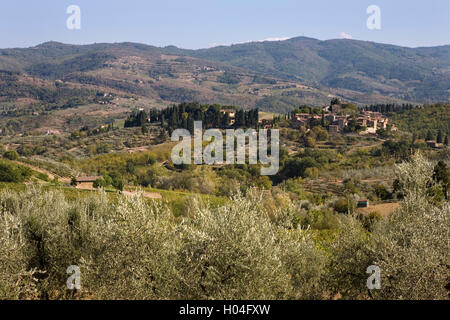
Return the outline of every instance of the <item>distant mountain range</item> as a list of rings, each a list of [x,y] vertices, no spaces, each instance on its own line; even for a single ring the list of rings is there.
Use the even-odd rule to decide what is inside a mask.
[[[161,107],[181,101],[198,101],[204,103],[232,104],[246,108],[257,107],[267,111],[284,112],[300,104],[323,105],[335,96],[360,105],[379,103],[426,103],[450,101],[450,46],[412,48],[346,39],[322,41],[310,38],[299,37],[283,41],[256,42],[196,50],[186,50],[171,46],[163,48],[133,43],[74,45],[50,42],[26,49],[0,49],[0,107],[4,115],[17,115],[14,110],[38,109],[43,105],[49,110],[76,107],[82,104],[95,103],[95,96],[99,92],[110,92],[120,99],[119,105],[124,108],[135,106]]]
[[[445,46],[422,48],[409,48],[363,41],[351,40],[337,40],[321,41],[309,38],[300,37],[284,41],[274,42],[259,42],[207,49],[187,52],[188,55],[208,60],[220,62],[288,80],[298,81],[322,88],[345,89],[357,91],[369,94],[376,92],[384,95],[412,101],[425,102],[440,100],[449,101],[450,97],[450,45]]]

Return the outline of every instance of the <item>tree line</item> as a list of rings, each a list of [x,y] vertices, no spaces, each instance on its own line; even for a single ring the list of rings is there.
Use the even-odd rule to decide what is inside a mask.
[[[213,128],[223,129],[232,128],[257,128],[259,119],[258,113],[258,109],[245,110],[237,108],[233,106],[222,106],[217,104],[211,105],[195,103],[181,103],[162,110],[156,109],[151,109],[148,113],[144,110],[140,110],[130,115],[126,120],[124,126],[127,127],[135,127],[144,126],[148,123],[159,123],[164,128],[171,132],[176,129],[182,128],[193,132],[194,128],[194,121],[202,121],[204,129]],[[234,111],[234,117],[230,117],[229,112],[224,112],[224,110]]]
[[[417,105],[407,104],[400,104],[402,105],[394,104],[375,104],[377,105],[372,105],[363,107],[362,110],[367,111],[378,112],[384,114],[390,113],[393,112],[403,112],[403,111],[416,109],[421,107]]]

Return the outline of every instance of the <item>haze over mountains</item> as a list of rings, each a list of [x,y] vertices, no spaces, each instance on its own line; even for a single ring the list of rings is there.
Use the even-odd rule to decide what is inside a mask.
[[[319,106],[329,102],[332,97],[337,96],[360,105],[379,103],[426,103],[450,101],[450,46],[411,48],[346,39],[322,41],[310,38],[299,37],[283,41],[255,42],[196,50],[186,50],[171,46],[163,48],[133,43],[74,45],[50,42],[26,49],[0,49],[0,104],[4,114],[44,105],[52,110],[75,107],[82,104],[95,103],[96,92],[110,92],[122,99],[117,103],[123,109],[137,105],[151,107],[163,107],[180,101],[197,101],[203,103],[231,104],[246,108],[257,107],[267,111],[283,112],[301,104]],[[127,103],[131,97],[134,104]]]
[[[321,41],[309,38],[300,37],[278,42],[252,43],[194,51],[189,55],[209,60],[217,61],[290,80],[296,80],[326,87],[354,90],[366,93],[378,92],[384,95],[390,95],[402,99],[419,101],[436,100],[442,99],[448,101],[450,85],[450,46],[446,46],[415,49],[377,43],[353,40],[335,40]]]

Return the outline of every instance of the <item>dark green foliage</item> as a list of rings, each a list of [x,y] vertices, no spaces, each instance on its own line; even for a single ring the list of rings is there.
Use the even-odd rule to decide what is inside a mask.
[[[97,180],[93,183],[93,187],[96,188],[103,188],[107,187],[107,185],[104,179],[100,178],[99,179],[95,179]]]
[[[393,156],[398,159],[405,159],[407,158],[409,153],[410,153],[409,149],[410,143],[407,142],[409,141],[399,140],[395,140],[391,139],[384,142],[383,143],[381,149],[378,149],[374,151],[374,155],[376,156],[380,156],[391,157]]]
[[[147,121],[148,116],[145,110],[141,110],[143,111],[139,111],[132,114],[125,120],[124,127],[141,127],[145,125]]]
[[[24,157],[28,157],[34,155],[42,155],[47,152],[47,148],[43,146],[37,145],[28,144],[24,144],[17,148],[18,155],[19,154]]]
[[[117,176],[112,179],[112,186],[118,190],[123,191],[124,185],[124,183],[122,177]]]
[[[38,179],[48,182],[50,181],[50,179],[48,175],[44,173],[38,173],[37,176]]]
[[[32,174],[32,170],[27,167],[13,164],[0,160],[0,181],[3,182],[23,182],[27,180]]]
[[[30,74],[35,75],[47,78],[58,79],[64,78],[65,75],[76,72],[80,72],[98,69],[108,60],[115,58],[114,56],[107,54],[99,52],[90,53],[72,58],[73,59],[66,60],[61,63],[40,63],[30,66],[27,70]]]
[[[387,189],[384,185],[376,185],[374,188],[374,192],[377,196],[378,197],[382,200],[388,200],[392,198],[392,194]]]
[[[433,136],[431,132],[431,130],[429,130],[427,131],[426,140],[429,141],[433,140]]]
[[[393,119],[394,124],[399,127],[399,129],[410,132],[415,132],[418,138],[429,140],[436,140],[441,130],[441,139],[450,133],[450,104],[438,103],[433,105],[426,105],[422,108],[415,108],[411,106],[406,106],[402,109],[397,109],[387,112],[386,114]]]
[[[448,194],[450,187],[450,169],[448,169],[446,164],[442,161],[439,161],[436,165],[433,172],[433,177],[434,181],[441,184],[442,186],[442,191],[444,196],[448,199],[449,195]]]
[[[103,144],[105,143],[101,144],[100,144],[95,147],[95,154],[99,154],[108,153],[110,150],[110,146],[107,144]]]
[[[17,152],[15,151],[7,151],[5,152],[4,152],[3,156],[7,159],[15,161],[19,159],[19,156]]]
[[[371,212],[368,214],[363,214],[365,213],[359,214],[357,215],[357,219],[361,222],[362,226],[367,230],[371,232],[372,231],[375,224],[382,219],[381,215],[377,212],[373,211],[375,212]]]
[[[333,98],[331,101],[331,105],[340,105],[341,103],[340,99],[336,97],[337,98]]]
[[[437,135],[436,140],[437,143],[442,143],[443,141],[442,132],[443,131],[439,130]]]
[[[306,177],[306,169],[311,168],[317,168],[321,166],[313,158],[309,157],[299,158],[289,159],[278,174],[280,180],[284,180],[293,178],[302,177]]]
[[[131,127],[140,126],[146,122],[147,116],[150,123],[155,123],[162,124],[164,128],[171,132],[176,129],[183,128],[188,130],[193,134],[194,125],[194,121],[202,121],[203,129],[215,128],[222,129],[231,128],[230,119],[227,113],[221,112],[224,109],[230,109],[236,111],[234,128],[247,128],[251,127],[256,128],[258,124],[258,109],[246,110],[238,109],[233,106],[209,105],[205,105],[194,102],[190,103],[182,103],[162,110],[156,109],[151,109],[148,114],[144,111],[140,111],[129,116],[125,123],[125,127]]]
[[[219,82],[227,84],[237,84],[240,82],[239,78],[233,75],[232,73],[228,72],[224,72],[224,74],[219,77],[218,80]]]
[[[355,208],[355,204],[353,201],[353,200],[346,198],[339,198],[334,204],[334,209],[336,212],[345,214],[346,213],[350,213],[354,212]]]
[[[154,187],[157,180],[157,176],[155,172],[153,170],[149,169],[144,174],[140,175],[137,177],[138,181],[139,184],[144,187]]]

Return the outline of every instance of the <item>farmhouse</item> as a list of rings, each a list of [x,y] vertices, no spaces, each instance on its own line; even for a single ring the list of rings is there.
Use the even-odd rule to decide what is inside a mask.
[[[91,177],[86,176],[84,177],[77,177],[76,179],[77,183],[93,183],[98,179],[103,178],[99,176],[89,176]]]
[[[98,179],[103,178],[99,176],[81,176],[83,177],[78,177],[76,178],[77,186],[78,189],[92,189],[94,186],[94,182]]]
[[[360,199],[357,204],[357,207],[360,208],[368,208],[369,206],[369,200],[367,199]]]

